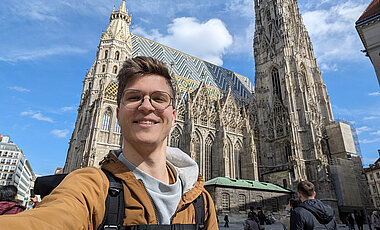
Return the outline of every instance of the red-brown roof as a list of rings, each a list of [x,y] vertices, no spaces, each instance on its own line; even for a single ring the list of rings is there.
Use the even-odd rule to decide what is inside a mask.
[[[360,23],[360,22],[380,14],[380,0],[372,0],[372,1],[364,12],[357,21],[356,24]]]

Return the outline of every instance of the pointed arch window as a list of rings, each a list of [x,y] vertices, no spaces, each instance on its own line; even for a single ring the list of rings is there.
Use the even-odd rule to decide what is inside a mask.
[[[119,60],[120,56],[120,55],[119,51],[116,51],[115,54],[115,59],[118,60]]]
[[[213,150],[212,145],[213,147],[213,141],[211,137],[209,136],[208,136],[205,142],[205,181],[210,180],[212,177],[212,158]]]
[[[105,50],[104,55],[104,59],[107,59],[108,57],[108,50]]]
[[[102,130],[107,131],[109,130],[110,121],[111,115],[111,111],[109,109],[104,113],[103,117],[102,126]]]
[[[117,74],[118,68],[119,67],[115,66],[113,68],[113,73],[116,74]]]
[[[273,94],[282,102],[281,86],[280,84],[279,73],[277,68],[273,68],[271,75],[272,75]]]
[[[105,72],[106,69],[106,65],[102,65],[102,72]]]
[[[171,147],[175,147],[179,148],[180,146],[180,140],[181,134],[178,128],[176,127],[172,133],[170,139],[170,145]]]
[[[120,134],[121,133],[121,129],[118,123],[119,122],[115,122],[114,132]]]
[[[240,143],[236,143],[235,148],[235,152],[234,150],[236,159],[236,165],[235,170],[236,168],[236,173],[235,177],[239,179],[243,178],[242,177],[242,160],[241,151],[242,147],[241,147]]]
[[[199,167],[200,164],[200,160],[201,146],[200,139],[198,135],[198,134],[195,133],[194,136],[193,140],[194,152],[195,159],[194,159],[197,163]]]

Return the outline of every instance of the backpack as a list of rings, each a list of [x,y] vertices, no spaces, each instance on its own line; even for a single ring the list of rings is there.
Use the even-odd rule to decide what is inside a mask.
[[[111,173],[104,169],[102,169],[109,181],[109,189],[105,203],[105,213],[101,224],[99,225],[98,230],[154,230],[158,229],[163,230],[194,230],[203,229],[205,216],[204,199],[202,193],[192,202],[195,212],[195,224],[190,224],[152,225],[143,225],[123,226],[123,220],[125,213],[124,207],[125,208],[123,187],[120,179],[116,177]],[[53,189],[58,186],[63,179],[68,175],[66,174],[56,174],[47,176],[37,177],[34,188],[34,193],[43,197],[50,194]]]

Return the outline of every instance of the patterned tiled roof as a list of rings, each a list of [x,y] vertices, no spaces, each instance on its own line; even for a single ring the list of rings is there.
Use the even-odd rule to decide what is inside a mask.
[[[373,0],[369,5],[367,8],[357,21],[356,24],[358,24],[366,20],[376,16],[380,16],[380,0]]]
[[[117,99],[118,86],[118,82],[112,81],[111,81],[105,90],[105,95],[104,95],[106,99],[112,100],[116,101]]]
[[[170,65],[174,63],[173,68],[174,74],[181,77],[176,80],[180,80],[179,85],[181,89],[181,80],[184,84],[188,83],[193,87],[197,86],[204,80],[206,85],[210,86],[212,89],[216,89],[215,92],[219,90],[224,91],[228,91],[229,83],[231,83],[232,87],[231,89],[233,93],[247,99],[250,98],[254,87],[247,77],[238,74],[200,59],[158,43],[134,34],[131,34],[132,38],[132,57],[141,56],[150,56]],[[212,95],[214,98],[216,95]]]

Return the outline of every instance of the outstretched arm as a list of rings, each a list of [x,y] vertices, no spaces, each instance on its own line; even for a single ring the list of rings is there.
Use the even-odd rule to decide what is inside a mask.
[[[0,216],[1,230],[27,229],[35,230],[82,229],[96,229],[103,219],[105,208],[105,201],[108,191],[109,183],[107,178],[101,170],[93,167],[87,167],[73,172],[66,176],[64,180],[52,192],[52,193],[44,198],[35,209],[28,210],[15,215]]]

